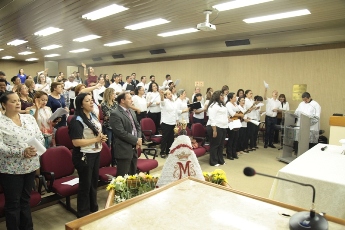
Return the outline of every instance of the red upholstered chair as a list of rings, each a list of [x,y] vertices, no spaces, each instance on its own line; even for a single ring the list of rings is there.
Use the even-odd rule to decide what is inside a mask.
[[[71,150],[72,148],[73,150],[73,146],[72,139],[71,141],[68,131],[68,127],[66,126],[62,126],[64,127],[60,127],[56,130],[55,137],[55,141],[57,146],[64,146]]]
[[[71,121],[74,117],[74,115],[69,115],[67,118],[67,125],[68,127]]]
[[[103,112],[100,105],[98,105],[99,111],[99,120],[101,124],[103,124],[104,118]]]
[[[206,130],[204,126],[203,125],[199,123],[194,123],[191,128],[192,130],[192,134],[193,138],[197,140],[200,146],[204,147],[207,150],[205,151],[209,151],[210,147],[209,145],[205,145],[206,134]]]
[[[77,212],[70,206],[70,196],[77,194],[78,190],[79,184],[74,185],[74,186],[62,184],[63,182],[67,182],[77,177],[73,175],[74,171],[74,166],[72,162],[72,155],[70,151],[65,147],[61,146],[49,148],[40,158],[41,164],[41,173],[45,178],[47,182],[48,186],[48,192],[52,192],[58,195],[62,198],[66,198],[66,203],[60,202],[65,208],[75,214]]]
[[[154,159],[157,154],[157,150],[154,148],[147,148],[143,149],[143,150],[139,148],[137,151],[138,156],[137,167],[137,171],[140,172],[144,172],[149,173],[149,171],[158,167],[158,161]],[[154,155],[153,159],[149,159],[148,155],[147,154],[148,151],[154,151]],[[146,159],[140,159],[141,153],[143,153],[144,154]]]
[[[153,142],[148,144],[149,148],[150,146],[154,146],[160,144],[161,142],[162,137],[160,136],[155,136],[156,130],[155,124],[151,118],[142,118],[140,122],[143,138],[145,142]]]
[[[117,172],[117,168],[111,166],[112,160],[111,152],[110,149],[106,143],[102,143],[102,149],[100,153],[100,158],[99,175],[99,179],[104,182],[109,182],[109,177],[108,175],[115,177]]]

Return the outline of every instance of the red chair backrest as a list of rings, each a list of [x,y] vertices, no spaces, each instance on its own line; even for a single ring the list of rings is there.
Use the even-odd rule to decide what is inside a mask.
[[[99,120],[103,122],[104,118],[104,115],[100,105],[98,105],[99,109]]]
[[[67,125],[68,127],[71,121],[74,117],[74,115],[69,115],[67,118]]]
[[[72,160],[72,153],[66,147],[62,146],[58,146],[56,147],[52,147],[48,149],[47,150],[41,157],[40,159],[41,165],[41,171],[50,172],[54,172],[55,176],[55,180],[56,179],[71,175],[74,173],[74,166]]]
[[[194,123],[191,128],[193,138],[194,137],[204,137],[206,136],[205,129],[203,125],[199,123]]]
[[[142,152],[141,148],[138,148],[137,151],[138,158],[140,158]]]
[[[62,126],[64,127],[59,127],[56,132],[55,137],[56,145],[60,146],[64,146],[68,148],[69,149],[73,149],[73,145],[72,140],[71,141],[68,131],[68,127],[66,126]]]
[[[152,130],[152,134],[153,136],[156,132],[156,128],[154,122],[151,118],[145,118],[141,119],[140,123],[142,132],[144,133],[145,136],[149,138],[150,137],[150,133],[146,132],[143,132],[144,129],[145,130]]]
[[[102,167],[106,167],[110,166],[111,162],[112,164],[112,159],[110,158],[112,158],[110,149],[106,143],[102,143],[102,149],[100,153],[100,167],[99,165],[100,169]]]

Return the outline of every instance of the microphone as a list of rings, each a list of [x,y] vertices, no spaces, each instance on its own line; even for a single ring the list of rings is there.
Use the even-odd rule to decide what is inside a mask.
[[[321,148],[321,152],[322,151],[326,150],[327,146],[325,146]]]
[[[313,185],[309,184],[302,183],[287,179],[256,172],[254,169],[250,167],[246,167],[243,171],[244,175],[249,176],[259,175],[276,179],[286,181],[304,186],[311,187],[313,191],[312,203],[312,207],[310,211],[311,212],[299,212],[293,215],[290,220],[289,224],[290,226],[290,230],[311,229],[319,230],[320,229],[324,230],[328,229],[328,223],[326,219],[322,216],[318,214],[315,213],[315,188]]]

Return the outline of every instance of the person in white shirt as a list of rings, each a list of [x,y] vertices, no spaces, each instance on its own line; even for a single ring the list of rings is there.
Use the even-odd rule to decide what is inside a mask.
[[[171,90],[173,101],[176,101],[177,99],[176,89],[175,85],[171,85],[173,86],[169,87],[170,92]]]
[[[185,121],[188,125],[189,121],[189,107],[187,106],[186,93],[184,89],[179,89],[177,93],[178,98],[177,99],[175,102],[178,115],[178,119],[180,122]]]
[[[65,90],[68,91],[69,95],[70,100],[71,99],[75,98],[75,92],[74,90],[75,88],[78,84],[79,83],[75,81],[75,78],[73,74],[71,74],[68,79],[69,80],[65,82],[64,87]]]
[[[263,104],[263,98],[260,96],[258,95],[254,97],[254,103],[256,103],[256,109],[254,110],[253,111],[255,115],[253,118],[253,120],[260,121],[261,117],[261,107]],[[254,148],[257,149],[258,149],[257,142],[259,129],[259,125],[255,125],[254,134],[255,145]],[[262,105],[259,104],[261,103]]]
[[[265,141],[264,148],[270,147],[272,148],[276,148],[273,144],[274,133],[275,131],[275,127],[277,123],[277,113],[280,106],[280,103],[277,98],[278,98],[278,91],[276,90],[275,89],[272,93],[272,98],[267,98],[267,88],[265,88],[264,99],[265,101],[266,99],[266,107],[265,128]]]
[[[198,102],[200,102],[201,106],[202,107],[198,109],[194,109],[193,112],[193,123],[199,123],[203,125],[204,125],[204,111],[205,111],[203,103],[201,103],[201,102],[203,98],[202,99],[202,94],[200,93],[195,95],[193,103]]]
[[[246,90],[245,93],[245,108],[248,119],[249,118],[252,120],[256,120],[256,114],[255,110],[258,109],[254,106],[256,106],[256,104],[253,99],[253,94],[251,90]],[[256,125],[253,123],[249,122],[247,125],[247,133],[246,138],[247,136],[247,143],[249,140],[249,146],[248,151],[254,151],[257,149],[255,148],[257,140],[255,138],[255,131]]]
[[[227,100],[227,95],[229,92],[229,87],[226,85],[224,85],[221,90],[222,94],[223,92],[224,98],[224,102],[223,100],[224,104],[225,104]]]
[[[228,127],[228,112],[223,102],[225,97],[221,91],[215,91],[213,94],[208,107],[209,117],[206,127],[210,142],[210,158],[209,162],[211,166],[215,166],[224,165],[225,163],[223,156],[224,141],[226,136],[226,130]]]
[[[115,94],[118,95],[123,92],[122,87],[120,83],[120,76],[115,73],[112,76],[112,82],[114,83],[110,84],[109,88],[113,88],[115,90]]]
[[[47,78],[44,74],[40,74],[38,80],[38,84],[37,82],[35,90],[38,91],[43,91],[47,93],[49,95],[51,93],[50,89],[50,85],[47,81],[46,82]]]
[[[238,153],[237,149],[239,136],[239,129],[241,128],[235,128],[231,130],[228,127],[227,131],[228,135],[228,139],[226,149],[227,159],[234,160],[234,159],[238,159],[238,155],[244,153],[240,151]],[[227,100],[226,107],[230,116],[232,120],[235,120],[243,118],[243,114],[238,112],[240,111],[236,102],[237,102],[236,94],[231,92],[227,96]]]
[[[245,105],[245,98],[243,97],[239,97],[237,101],[238,107],[241,113],[244,115],[242,120],[241,121],[242,126],[239,131],[239,139],[237,149],[238,152],[249,153],[248,146],[248,139],[247,126],[250,119],[250,118],[247,117]]]
[[[176,105],[174,101],[172,99],[172,95],[170,91],[168,90],[164,91],[160,90],[160,98],[161,102],[160,105],[162,115],[161,118],[162,139],[161,142],[161,150],[160,154],[162,158],[165,158],[168,153],[169,155],[169,150],[174,140],[174,129],[176,125],[178,122],[178,118]]]
[[[99,76],[101,77],[98,77],[98,84],[100,87],[95,89],[94,91],[93,89],[93,97],[94,101],[97,106],[101,104],[103,100],[103,98],[104,92],[106,88],[105,85],[105,81],[103,76]]]
[[[132,82],[132,77],[130,76],[126,76],[126,81],[123,85],[122,87],[123,91],[126,91],[127,85],[133,85],[131,84]]]
[[[154,82],[152,82],[149,87],[148,93],[146,97],[148,110],[147,116],[153,120],[155,124],[156,128],[156,133],[154,134],[159,134],[158,129],[160,128],[161,114],[161,110],[160,105],[161,101],[160,98],[160,94],[158,90],[158,84]]]
[[[136,110],[136,115],[138,123],[140,124],[141,119],[145,118],[147,115],[147,104],[148,104],[145,97],[144,98],[145,91],[143,86],[139,85],[141,83],[139,83],[136,88],[135,90],[135,94],[132,98],[134,107],[138,110]]]
[[[282,125],[283,117],[284,110],[285,111],[289,111],[289,104],[286,100],[286,98],[284,94],[280,94],[278,98],[278,99],[281,104],[279,108],[278,107],[277,120],[277,125]],[[276,129],[275,132],[274,139],[274,143],[278,143],[279,135],[279,129]]]
[[[136,88],[140,86],[142,86],[144,89],[145,94],[146,94],[148,90],[148,86],[146,89],[146,76],[141,76],[141,80],[136,86]]]
[[[168,83],[172,82],[170,74],[167,74],[166,76],[166,80],[164,81],[162,85],[164,90],[169,88]]]
[[[302,93],[302,98],[303,102],[301,102],[295,112],[295,114],[298,118],[296,126],[300,126],[300,115],[302,114],[306,115],[310,117],[310,131],[309,144],[309,148],[311,148],[317,144],[318,142],[319,137],[320,123],[321,107],[317,102],[312,99],[310,94],[307,92]]]

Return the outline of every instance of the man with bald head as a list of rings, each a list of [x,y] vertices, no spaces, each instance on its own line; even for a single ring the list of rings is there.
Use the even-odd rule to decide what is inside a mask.
[[[277,123],[277,114],[280,103],[278,99],[278,92],[277,90],[273,90],[272,94],[272,98],[267,98],[267,88],[265,88],[264,99],[266,102],[266,107],[265,128],[265,141],[264,148],[270,147],[272,148],[276,148],[273,144],[274,135],[275,129],[275,127]]]

